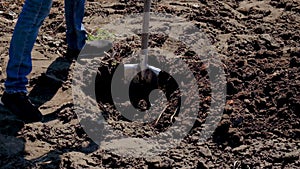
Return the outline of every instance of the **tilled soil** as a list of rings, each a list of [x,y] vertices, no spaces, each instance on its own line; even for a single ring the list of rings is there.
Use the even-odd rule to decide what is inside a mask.
[[[29,95],[33,102],[39,106],[46,119],[43,122],[24,124],[1,105],[0,110],[0,168],[298,168],[300,164],[300,130],[299,126],[300,102],[300,1],[294,0],[235,1],[231,0],[217,1],[194,0],[184,1],[155,1],[152,5],[152,10],[160,13],[166,13],[184,18],[205,33],[210,42],[218,53],[226,75],[227,87],[226,103],[222,117],[212,136],[204,142],[199,142],[199,133],[207,111],[212,99],[204,79],[207,75],[204,63],[195,60],[193,52],[186,47],[176,43],[169,38],[162,35],[150,35],[150,47],[170,49],[174,55],[182,58],[193,72],[198,83],[200,99],[200,106],[198,116],[192,130],[179,145],[151,158],[137,157],[122,157],[116,153],[104,149],[91,140],[78,121],[72,98],[72,72],[74,65],[61,58],[65,53],[66,49],[65,38],[65,29],[62,0],[54,0],[51,13],[42,26],[32,54],[33,60],[33,70],[29,77]],[[88,32],[95,35],[101,27],[127,14],[142,12],[143,3],[139,1],[112,1],[88,0],[86,5],[85,26]],[[1,94],[4,90],[3,85],[5,78],[5,66],[8,60],[8,48],[13,29],[22,5],[22,0],[15,1],[7,0],[0,3],[0,47],[1,65],[0,69],[1,79]],[[120,58],[128,56],[139,48],[139,39],[128,39],[125,43],[115,43],[112,49],[108,54],[114,57],[106,57],[103,62],[109,68],[113,68]],[[149,125],[151,129],[141,125],[142,129],[134,132],[128,126],[128,121],[120,122],[112,125],[119,130],[124,130],[129,135],[137,137],[149,137],[155,132],[164,132],[159,129],[167,128],[172,120],[162,118],[161,124],[168,124],[153,126],[153,122]],[[108,100],[108,104],[98,104],[116,120],[120,120]],[[107,93],[103,95],[99,92],[100,101],[104,101]]]

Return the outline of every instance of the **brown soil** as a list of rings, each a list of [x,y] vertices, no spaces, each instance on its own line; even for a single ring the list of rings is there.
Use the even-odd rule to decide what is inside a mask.
[[[33,70],[29,77],[30,81],[28,87],[31,99],[38,105],[45,116],[45,121],[36,123],[25,124],[14,116],[4,107],[0,106],[0,168],[178,168],[298,168],[300,164],[299,156],[300,152],[300,42],[300,1],[292,0],[235,1],[231,0],[206,1],[206,0],[172,1],[166,0],[154,2],[152,6],[153,11],[164,12],[185,18],[199,28],[205,33],[220,55],[225,70],[227,81],[227,89],[226,104],[222,118],[213,135],[205,143],[199,143],[197,135],[201,129],[200,125],[203,121],[201,113],[207,111],[210,101],[208,89],[201,99],[201,104],[198,119],[190,133],[180,145],[150,159],[143,158],[121,157],[116,154],[101,148],[90,139],[80,125],[74,110],[71,85],[72,75],[74,64],[70,64],[61,58],[66,51],[65,36],[65,29],[62,0],[54,0],[51,13],[44,23],[42,27],[32,54],[33,58]],[[88,0],[86,7],[85,25],[88,32],[95,33],[98,28],[124,15],[142,11],[142,1],[124,0],[111,0],[107,1],[93,0]],[[22,1],[7,0],[0,3],[0,53],[1,65],[0,70],[1,94],[4,90],[3,85],[5,78],[5,68],[8,58],[8,49],[10,40],[17,17],[21,9]],[[206,85],[200,80],[207,75],[201,66],[193,60],[193,54],[184,47],[177,46],[174,55],[182,56],[193,71],[200,88]],[[114,59],[129,55],[134,49],[138,49],[138,42],[127,42],[131,45],[114,44],[114,50],[118,53]],[[168,38],[155,35],[150,37],[150,46],[170,48]],[[145,137],[150,136],[145,132],[141,134],[135,137]],[[106,94],[102,96],[100,91],[99,98],[105,101]],[[124,125],[120,125],[120,130],[125,129]],[[110,58],[105,62],[109,65]],[[169,124],[169,119],[164,122]],[[163,128],[167,126],[155,126]]]

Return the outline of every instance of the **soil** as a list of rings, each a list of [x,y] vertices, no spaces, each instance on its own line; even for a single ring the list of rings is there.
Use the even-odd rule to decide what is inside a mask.
[[[300,1],[292,0],[281,0],[245,1],[221,0],[213,1],[199,0],[178,1],[160,0],[152,3],[152,11],[166,13],[181,17],[203,31],[219,55],[226,75],[227,87],[226,103],[222,117],[212,136],[204,142],[199,142],[199,133],[212,99],[210,93],[209,85],[203,80],[207,75],[205,64],[194,59],[195,54],[186,47],[176,43],[169,38],[159,34],[150,36],[150,47],[173,49],[173,54],[180,57],[189,65],[198,83],[200,98],[200,106],[197,119],[190,132],[181,143],[165,152],[151,158],[137,157],[123,157],[96,144],[86,133],[80,124],[75,111],[72,94],[72,72],[76,63],[71,63],[62,58],[66,51],[64,13],[63,0],[54,0],[51,13],[42,26],[32,53],[33,67],[32,73],[28,76],[29,80],[28,88],[30,98],[39,108],[45,117],[43,122],[25,124],[11,113],[4,107],[0,105],[0,168],[162,168],[298,168],[300,164],[300,58]],[[116,123],[110,123],[116,128],[133,137],[150,137],[155,133],[164,132],[174,121],[167,114],[159,119],[158,125],[154,125],[153,121],[143,126],[139,126],[123,118],[116,112],[111,99],[105,88],[109,86],[109,76],[111,72],[102,73],[108,70],[112,70],[122,58],[131,55],[134,51],[139,49],[139,39],[132,38],[125,43],[115,43],[103,61],[104,68],[98,68],[101,73],[98,77],[99,82],[108,82],[101,87],[96,89],[100,108],[104,111],[107,119],[112,118]],[[106,1],[94,0],[87,0],[84,20],[86,29],[91,34],[95,34],[99,28],[127,14],[142,12],[143,1],[125,0],[110,0]],[[7,0],[0,3],[0,53],[1,65],[0,70],[1,94],[4,90],[5,70],[8,59],[9,44],[15,23],[22,7],[23,0]],[[145,95],[144,98],[135,100],[136,107],[147,109],[149,104]],[[168,94],[169,106],[178,106],[171,96],[170,90]],[[174,114],[174,109],[170,108],[169,113]],[[173,80],[165,83],[174,84]],[[171,92],[176,92],[176,87]]]

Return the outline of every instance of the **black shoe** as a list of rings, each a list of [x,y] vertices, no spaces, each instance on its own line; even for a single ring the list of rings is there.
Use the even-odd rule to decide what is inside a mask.
[[[79,54],[81,55],[80,58],[81,59],[92,59],[96,57],[103,56],[105,52],[110,50],[113,47],[112,42],[111,42],[107,40],[96,40],[92,41],[87,41],[85,45],[82,50],[67,48],[67,51],[64,58],[65,58],[70,61],[73,61],[78,59]]]
[[[17,93],[9,94],[5,92],[4,92],[2,97],[1,100],[4,105],[14,114],[18,116],[18,117],[26,122],[35,122],[40,121],[43,119],[43,115],[41,113],[38,109],[38,108],[33,105],[30,101],[28,97],[25,93]]]

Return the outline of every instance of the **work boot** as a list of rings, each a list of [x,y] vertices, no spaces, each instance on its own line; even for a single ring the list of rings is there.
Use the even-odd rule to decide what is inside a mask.
[[[38,109],[38,108],[33,105],[26,94],[24,93],[16,93],[10,94],[6,92],[5,91],[1,99],[2,103],[14,114],[20,118],[22,120],[29,123],[34,122],[40,121],[43,119],[43,115],[41,113]]]

